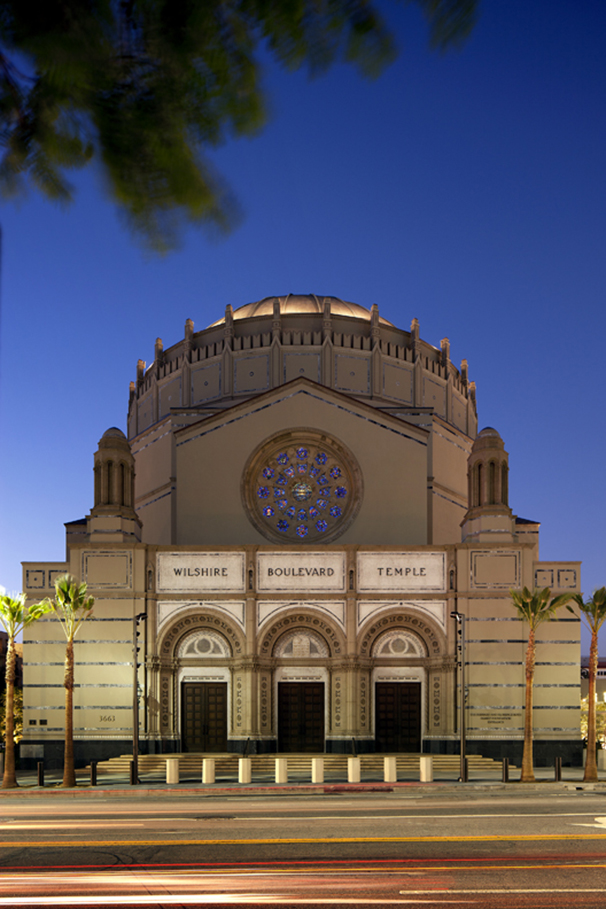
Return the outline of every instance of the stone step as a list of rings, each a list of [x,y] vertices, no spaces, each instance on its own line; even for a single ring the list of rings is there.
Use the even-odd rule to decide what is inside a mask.
[[[201,773],[202,761],[205,757],[215,759],[215,771],[218,776],[227,775],[237,776],[239,755],[234,753],[214,754],[199,754],[188,753],[184,754],[139,755],[139,774],[165,774],[167,759],[179,758],[181,774]],[[250,755],[253,774],[273,774],[277,757],[287,758],[289,774],[305,773],[310,775],[312,757],[323,758],[325,773],[346,775],[348,755],[336,754],[289,754]],[[420,754],[369,754],[361,756],[361,772],[382,775],[384,756],[395,757],[398,773],[418,772]],[[97,764],[97,773],[128,774],[132,755],[122,755]],[[457,771],[461,762],[458,755],[432,755],[434,772]],[[478,755],[468,755],[468,766],[470,770],[500,770],[501,762]],[[509,767],[514,770],[514,764]]]

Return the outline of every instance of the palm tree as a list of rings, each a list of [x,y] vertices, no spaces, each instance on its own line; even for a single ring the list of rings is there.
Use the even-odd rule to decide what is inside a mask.
[[[557,609],[564,605],[572,598],[572,594],[562,594],[550,600],[551,590],[547,588],[531,592],[528,588],[524,587],[522,591],[510,591],[514,606],[520,619],[527,622],[529,627],[528,642],[525,658],[525,675],[526,679],[524,744],[521,777],[521,782],[531,782],[535,780],[533,769],[533,691],[536,649],[536,630],[540,624],[553,618]]]
[[[18,784],[16,779],[15,762],[14,719],[14,692],[16,659],[15,638],[23,629],[49,611],[50,607],[44,602],[33,605],[25,609],[26,595],[21,593],[12,596],[3,592],[0,596],[0,621],[8,636],[5,672],[6,687],[5,696],[5,761],[2,788],[16,788]]]
[[[62,625],[67,641],[64,674],[65,700],[65,735],[63,787],[72,787],[76,785],[73,749],[73,699],[74,677],[74,639],[82,623],[91,613],[94,602],[93,596],[86,596],[87,585],[68,574],[55,579],[55,598],[51,601],[47,601]]]
[[[596,683],[598,663],[598,633],[606,618],[606,586],[594,591],[593,597],[584,602],[582,594],[577,594],[572,597],[579,609],[582,617],[586,620],[591,632],[589,668],[588,710],[587,741],[587,752],[584,776],[584,781],[591,782],[598,781],[596,758]],[[566,607],[572,614],[576,614],[571,606]]]

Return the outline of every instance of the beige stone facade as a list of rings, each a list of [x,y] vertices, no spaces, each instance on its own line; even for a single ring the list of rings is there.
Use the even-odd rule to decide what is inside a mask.
[[[56,574],[66,570],[85,581],[96,600],[94,617],[83,625],[76,651],[75,727],[80,760],[128,751],[133,723],[133,616],[145,613],[139,677],[141,751],[351,751],[406,751],[455,752],[458,748],[459,669],[454,611],[465,613],[468,750],[517,758],[523,731],[525,629],[510,606],[510,588],[548,586],[555,592],[580,590],[580,563],[539,562],[538,524],[514,517],[508,503],[508,456],[498,432],[487,427],[478,435],[474,384],[450,360],[447,338],[438,350],[420,340],[418,322],[403,332],[372,311],[333,298],[288,296],[244,306],[198,334],[188,319],[184,339],[165,351],[159,339],[151,368],[140,361],[130,395],[127,438],[116,428],[104,434],[95,457],[94,505],[88,518],[67,525],[66,563],[24,563],[24,585],[31,600],[50,594]],[[579,760],[579,623],[566,612],[540,629],[534,717],[538,760]],[[25,756],[56,761],[61,752],[63,643],[59,625],[48,619],[33,626],[25,643]]]

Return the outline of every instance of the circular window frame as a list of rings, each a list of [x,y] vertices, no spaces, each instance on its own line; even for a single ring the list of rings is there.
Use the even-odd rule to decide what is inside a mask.
[[[333,437],[308,428],[300,428],[277,434],[262,442],[250,456],[243,471],[241,486],[242,501],[248,518],[261,535],[272,542],[293,545],[315,545],[332,542],[343,535],[357,517],[363,498],[363,488],[362,473],[355,457],[347,447]],[[331,521],[325,532],[316,531],[314,520],[308,519],[308,532],[304,538],[296,536],[295,521],[288,532],[282,532],[263,515],[263,508],[270,504],[274,504],[272,498],[260,499],[257,493],[261,481],[262,471],[283,449],[305,447],[321,448],[344,472],[343,479],[338,482],[349,484],[350,495],[346,499],[331,499],[332,504],[337,504],[344,510],[340,517]],[[295,484],[305,480],[302,476],[292,478]]]

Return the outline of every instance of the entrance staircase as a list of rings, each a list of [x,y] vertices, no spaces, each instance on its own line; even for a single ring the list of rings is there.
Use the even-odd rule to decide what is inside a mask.
[[[216,781],[238,781],[238,760],[241,755],[231,753],[213,754],[186,753],[182,754],[139,755],[139,779],[165,778],[167,758],[179,758],[180,781],[201,781],[202,761],[205,757],[215,759]],[[325,780],[329,782],[347,781],[347,754],[300,754],[280,754],[250,755],[253,782],[273,782],[275,769],[275,758],[287,758],[289,780],[308,783],[311,778],[311,758],[323,757]],[[457,779],[459,774],[460,760],[458,755],[432,755],[434,778]],[[419,754],[402,753],[388,756],[396,757],[398,780],[419,780]],[[477,755],[468,755],[469,778],[487,775],[491,777],[501,772],[501,762]],[[363,782],[383,780],[383,758],[389,755],[377,754],[361,755],[361,778]],[[97,775],[108,774],[129,776],[132,755],[122,755],[97,764]],[[89,775],[90,767],[78,772]]]

